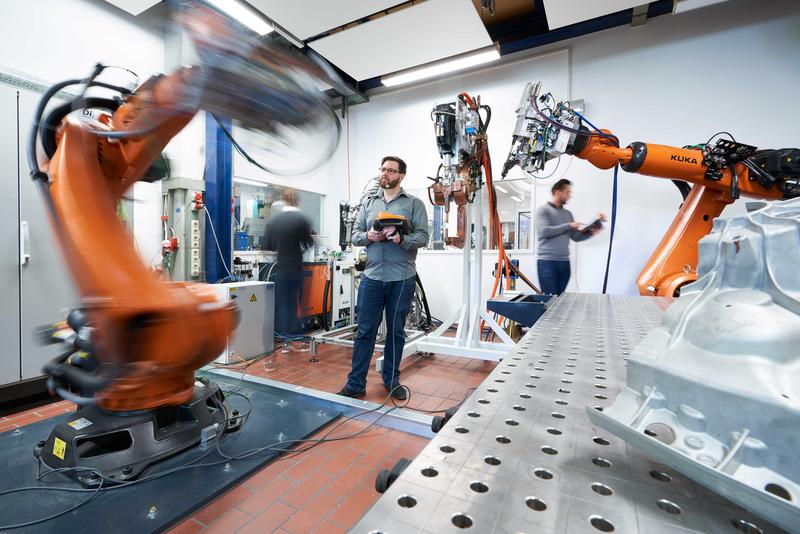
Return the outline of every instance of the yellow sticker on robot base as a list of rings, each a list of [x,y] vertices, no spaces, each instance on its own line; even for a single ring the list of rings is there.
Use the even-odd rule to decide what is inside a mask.
[[[54,441],[53,451],[53,455],[57,457],[62,460],[63,460],[65,456],[66,446],[66,442],[56,437]]]
[[[250,302],[256,302],[257,300],[255,293],[254,295],[253,293],[250,299]]]

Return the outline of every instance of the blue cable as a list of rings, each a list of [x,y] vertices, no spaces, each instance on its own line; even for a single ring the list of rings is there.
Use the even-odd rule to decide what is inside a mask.
[[[598,128],[585,117],[577,111],[573,110],[573,111],[581,120],[585,122],[595,130],[599,134],[607,138],[612,140],[618,147],[619,145],[619,141],[617,137],[612,134],[608,134],[602,131]]]
[[[618,174],[619,164],[614,166],[614,172],[612,196],[612,204],[611,223],[610,236],[602,293],[606,294],[607,290],[610,267],[615,229],[617,205],[618,187]],[[588,119],[578,112],[573,110],[576,115],[594,129],[598,133],[611,140],[619,147],[619,142],[618,137],[604,133],[592,123]]]
[[[606,265],[602,293],[606,295],[607,289],[610,265],[615,229],[617,207],[618,185],[618,174],[619,164],[614,167],[613,187],[612,194],[612,207],[611,220],[610,239],[608,249]]]

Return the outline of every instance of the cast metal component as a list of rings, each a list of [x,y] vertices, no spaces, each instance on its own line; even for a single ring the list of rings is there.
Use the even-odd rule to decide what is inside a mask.
[[[629,533],[752,532],[774,533],[782,531],[700,486],[673,469],[652,460],[608,432],[589,422],[584,406],[606,407],[623,383],[626,356],[659,320],[669,301],[658,298],[573,294],[559,296],[526,335],[507,355],[354,528],[352,533],[386,532],[394,534],[413,533],[585,533],[612,532]]]
[[[601,413],[586,407],[592,420],[659,461],[664,462],[733,501],[788,530],[796,531],[800,523],[800,459],[795,452],[800,448],[800,365],[800,277],[796,268],[800,264],[800,199],[757,204],[761,207],[741,217],[715,220],[712,232],[699,242],[698,281],[683,288],[681,296],[666,312],[662,321],[634,350],[629,361],[626,385],[611,407]]]

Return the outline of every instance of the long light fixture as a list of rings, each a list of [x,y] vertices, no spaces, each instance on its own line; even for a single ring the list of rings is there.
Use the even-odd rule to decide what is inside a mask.
[[[728,0],[677,0],[673,6],[673,14],[678,14],[702,8],[727,1]]]
[[[518,202],[522,202],[522,199],[516,196],[511,196],[510,198],[515,201]]]
[[[262,187],[266,187],[270,185],[265,182],[263,182],[252,180],[242,178],[234,177],[232,182],[243,184],[257,186]]]
[[[495,189],[498,190],[503,193],[506,194],[508,193],[508,191],[502,187],[498,185],[494,185]]]
[[[381,77],[381,83],[386,86],[395,86],[409,83],[465,69],[498,60],[501,56],[498,50],[493,44],[491,46],[454,57],[405,70],[389,75]]]
[[[238,0],[208,0],[212,5],[252,30],[260,36],[270,33],[274,30],[273,26],[259,14]]]

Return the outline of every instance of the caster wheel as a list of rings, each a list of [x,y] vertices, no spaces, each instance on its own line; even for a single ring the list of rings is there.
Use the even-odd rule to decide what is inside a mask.
[[[411,462],[411,460],[402,457],[391,470],[381,470],[378,474],[375,481],[375,488],[377,492],[384,493],[394,482]]]
[[[389,487],[391,483],[391,474],[389,470],[385,469],[379,472],[376,478],[375,483],[375,490],[379,493],[383,494]]]

